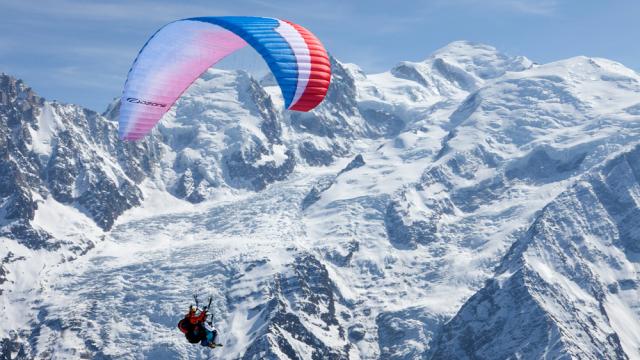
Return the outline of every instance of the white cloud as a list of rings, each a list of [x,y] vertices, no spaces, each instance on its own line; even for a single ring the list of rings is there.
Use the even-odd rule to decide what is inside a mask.
[[[553,0],[539,0],[535,1],[531,0],[493,0],[496,6],[503,6],[509,8],[518,12],[531,14],[538,15],[550,15],[556,12],[557,5],[557,1]]]
[[[20,1],[2,1],[2,6],[6,11],[10,10],[27,14],[31,17],[38,15],[63,19],[71,19],[89,21],[136,20],[142,22],[171,20],[182,17],[197,16],[204,14],[227,15],[225,10],[216,7],[213,3],[206,5],[197,5],[186,2],[174,3],[167,3],[160,1],[122,1],[100,2],[76,0],[58,0],[54,2],[47,2],[32,0],[24,0]]]
[[[438,3],[441,6],[461,5],[499,9],[525,14],[546,16],[554,14],[557,10],[558,4],[558,0],[439,0]]]

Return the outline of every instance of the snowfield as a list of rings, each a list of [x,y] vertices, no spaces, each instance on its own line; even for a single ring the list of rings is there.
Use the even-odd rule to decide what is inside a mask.
[[[191,87],[146,141],[128,145],[115,140],[118,103],[100,115],[73,105],[46,102],[8,76],[0,82],[0,171],[9,174],[0,185],[0,354],[6,358],[194,359],[351,359],[640,358],[639,261],[640,237],[640,75],[615,61],[580,57],[539,65],[524,57],[504,55],[491,46],[460,41],[442,48],[422,62],[403,62],[384,74],[366,74],[355,65],[332,60],[333,81],[325,102],[310,114],[284,112],[278,91],[267,78],[259,82],[246,73],[210,69]],[[225,348],[212,350],[190,345],[176,327],[195,293],[213,296],[213,316]]]

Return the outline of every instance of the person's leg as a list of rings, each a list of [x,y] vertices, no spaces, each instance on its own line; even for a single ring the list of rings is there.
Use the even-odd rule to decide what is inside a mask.
[[[203,327],[206,333],[205,339],[203,339],[202,345],[204,346],[215,347],[215,346],[217,342],[217,338],[218,330],[209,323],[205,323]]]

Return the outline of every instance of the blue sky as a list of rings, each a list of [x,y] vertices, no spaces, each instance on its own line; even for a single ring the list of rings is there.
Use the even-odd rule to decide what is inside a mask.
[[[210,0],[206,1],[130,0],[97,1],[87,0],[0,0],[0,71],[22,78],[39,93],[49,99],[80,104],[101,112],[111,99],[119,95],[131,62],[144,42],[157,28],[174,19],[196,16],[249,15],[268,16],[289,19],[311,29],[323,42],[328,50],[341,61],[357,63],[367,72],[386,71],[401,60],[420,61],[437,49],[454,40],[468,40],[490,44],[511,55],[524,55],[537,62],[542,63],[579,55],[610,58],[640,71],[640,49],[638,38],[640,34],[640,0],[460,0],[360,1],[338,0],[314,1],[252,0]]]

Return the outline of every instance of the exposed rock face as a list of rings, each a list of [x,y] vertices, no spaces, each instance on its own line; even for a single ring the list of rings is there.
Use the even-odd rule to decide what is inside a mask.
[[[320,199],[322,193],[330,188],[335,182],[338,177],[344,173],[348,172],[354,169],[361,167],[365,165],[365,161],[361,154],[358,154],[347,166],[338,172],[336,176],[322,178],[313,186],[307,195],[302,201],[301,206],[303,210],[307,208],[312,205]]]
[[[40,204],[51,198],[56,202],[73,207],[86,214],[103,230],[110,229],[116,218],[128,209],[141,203],[142,194],[137,185],[152,169],[157,160],[156,155],[149,150],[150,142],[135,144],[118,142],[115,133],[115,124],[93,112],[76,106],[46,102],[20,81],[3,74],[0,78],[0,175],[0,197],[3,205],[0,215],[4,220],[0,233],[11,238],[32,249],[45,248],[50,250],[59,248],[61,239],[56,239],[34,221]]]
[[[262,141],[257,137],[243,138],[243,143],[233,146],[241,149],[226,154],[223,160],[227,171],[227,175],[233,183],[242,184],[255,191],[263,190],[267,184],[283,180],[294,170],[296,163],[293,151],[285,147],[282,140],[281,114],[277,112],[270,97],[255,80],[243,73],[238,91],[241,100],[250,109],[252,114],[260,119],[260,130],[266,141]]]
[[[263,325],[260,333],[247,349],[242,359],[280,358],[283,354],[292,359],[298,358],[302,355],[299,350],[300,344],[310,348],[308,355],[312,359],[339,359],[348,358],[349,346],[346,342],[346,334],[337,318],[336,309],[337,303],[340,299],[324,265],[311,255],[301,255],[291,264],[291,271],[277,275],[271,291],[271,299],[259,309],[254,309],[261,312]],[[336,338],[344,342],[344,348],[338,349],[330,344],[326,344],[314,334],[318,332],[335,333]]]
[[[3,74],[0,78],[0,100],[0,122],[0,194],[2,198],[3,210],[2,214],[5,221],[12,222],[12,226],[8,226],[4,223],[2,233],[9,235],[18,230],[16,228],[24,229],[34,217],[37,206],[30,189],[32,188],[38,192],[45,192],[44,186],[39,176],[39,168],[36,157],[29,151],[27,144],[31,143],[31,135],[29,131],[29,126],[37,126],[37,120],[43,101],[40,97],[36,96],[31,89],[26,87],[22,82]],[[30,240],[19,239],[35,248],[55,245],[47,244],[47,235],[33,232],[33,236]]]
[[[350,154],[352,140],[358,138],[376,138],[396,135],[404,126],[403,119],[388,111],[361,107],[358,101],[357,79],[353,73],[342,64],[331,57],[332,75],[332,80],[325,99],[316,109],[307,113],[293,113],[290,117],[292,127],[299,134],[295,135],[299,140],[298,150],[301,157],[311,166],[329,165],[337,158],[346,156]]]

